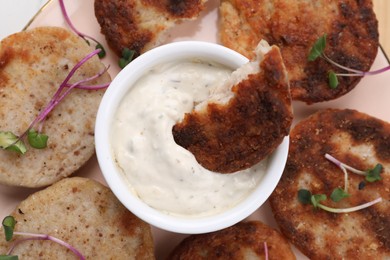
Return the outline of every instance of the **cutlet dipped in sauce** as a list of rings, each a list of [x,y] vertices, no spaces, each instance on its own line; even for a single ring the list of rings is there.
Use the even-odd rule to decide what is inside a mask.
[[[195,105],[205,100],[213,89],[217,87],[230,76],[232,70],[219,64],[196,60],[188,60],[177,62],[172,62],[156,67],[140,78],[123,99],[114,119],[112,133],[112,149],[118,166],[126,177],[131,188],[142,200],[152,207],[169,214],[196,217],[212,215],[226,210],[234,206],[247,197],[260,181],[264,173],[267,164],[265,160],[249,169],[232,174],[220,174],[207,170],[198,163],[191,152],[176,144],[173,138],[172,131],[173,125],[182,119],[185,113],[191,112]]]

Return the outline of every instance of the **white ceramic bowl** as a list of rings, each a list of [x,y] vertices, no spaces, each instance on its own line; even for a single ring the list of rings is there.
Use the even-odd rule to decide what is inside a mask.
[[[262,205],[268,198],[276,186],[282,174],[287,158],[289,140],[286,136],[281,144],[270,157],[265,175],[251,194],[237,205],[224,212],[211,216],[195,218],[190,218],[177,217],[163,213],[149,206],[132,193],[127,185],[123,175],[118,169],[114,162],[110,141],[110,128],[112,119],[122,99],[135,82],[149,69],[157,65],[181,59],[187,59],[198,58],[216,62],[229,67],[235,69],[248,62],[247,58],[223,46],[207,42],[185,41],[164,45],[148,51],[133,61],[117,75],[104,95],[98,111],[95,130],[96,153],[100,167],[106,181],[113,192],[126,208],[145,221],[156,227],[173,232],[190,234],[203,233],[219,230],[232,225],[246,218]]]

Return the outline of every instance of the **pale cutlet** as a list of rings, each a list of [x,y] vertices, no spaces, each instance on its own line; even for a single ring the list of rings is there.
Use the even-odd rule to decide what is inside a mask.
[[[331,100],[341,96],[352,90],[360,80],[360,77],[339,77],[340,85],[332,90],[328,85],[328,72],[332,70],[339,72],[344,72],[322,59],[318,59],[313,62],[308,61],[308,56],[311,48],[317,39],[327,33],[327,44],[325,52],[331,59],[347,67],[365,71],[369,70],[376,56],[378,49],[378,26],[371,0],[315,0],[311,1],[303,0],[222,0],[220,8],[220,39],[222,44],[239,52],[248,57],[252,57],[253,50],[261,38],[280,47],[290,80],[292,99],[311,103]]]
[[[205,168],[215,172],[224,173],[231,173],[248,168],[266,158],[282,141],[284,137],[288,135],[293,117],[292,112],[288,80],[285,68],[278,47],[274,46],[270,47],[266,42],[262,41],[256,49],[257,58],[253,61],[244,65],[233,73],[221,89],[198,106],[190,113],[185,114],[184,119],[173,126],[173,134],[175,142],[193,153],[197,161]]]
[[[163,40],[166,32],[175,25],[186,20],[192,20],[198,17],[199,13],[204,9],[204,5],[207,0],[95,0],[94,5],[96,18],[101,27],[101,32],[104,34],[109,45],[118,56],[121,56],[123,49],[127,48],[134,51],[137,56],[161,43]]]
[[[74,66],[93,50],[85,41],[66,29],[55,27],[41,27],[12,35],[0,41],[0,131],[5,132],[9,131],[19,136],[26,130],[29,125],[48,104],[55,92]],[[42,132],[49,137],[46,149],[34,149],[27,145],[28,150],[23,156],[13,151],[0,150],[0,183],[14,186],[39,187],[51,184],[71,174],[81,167],[94,153],[94,128],[96,113],[103,94],[105,90],[90,90],[74,89],[51,112],[43,123]],[[94,57],[78,69],[69,82],[73,83],[92,76],[103,70],[105,66],[97,57]],[[101,77],[86,84],[104,84],[110,82],[110,76],[105,72]]]
[[[283,234],[310,259],[390,259],[390,124],[354,110],[347,110],[326,109],[318,112],[297,124],[292,130],[290,136],[290,150],[285,170],[279,183],[270,198],[271,207],[276,220]],[[338,187],[344,189],[344,174],[340,168],[325,158],[325,154],[329,154],[347,165],[363,171],[374,168],[378,163],[382,164],[381,180],[371,183],[365,181],[365,177],[349,172],[348,177],[349,184],[347,191],[351,196],[335,203],[329,198],[334,189]],[[347,208],[357,206],[376,199],[382,196],[382,201],[370,207],[351,213],[331,213],[300,202],[297,195],[300,189],[310,190],[312,194],[326,194],[328,199],[320,203],[335,208]],[[364,180],[365,186],[361,184]]]
[[[296,259],[287,240],[277,231],[259,221],[245,221],[237,224],[228,228],[215,232],[197,235],[191,235],[178,244],[171,253],[168,259],[174,260],[178,259],[183,260],[220,259],[242,260],[243,259],[266,259],[265,252],[264,241],[266,243],[269,259],[284,259],[282,260]]]
[[[64,241],[75,248],[87,259],[154,259],[154,248],[150,225],[139,219],[125,208],[108,188],[93,180],[77,177],[64,179],[43,190],[34,193],[20,203],[11,214],[17,222],[14,231],[32,233],[47,234]],[[77,256],[65,247],[53,242],[36,240],[22,242],[16,246],[11,254],[19,256],[19,259],[77,259]],[[12,245],[15,240],[26,238],[15,234],[13,240],[6,242],[3,234],[0,238],[0,254],[5,254]]]

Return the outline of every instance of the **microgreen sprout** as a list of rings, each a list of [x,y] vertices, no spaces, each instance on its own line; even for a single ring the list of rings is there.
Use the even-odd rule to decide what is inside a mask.
[[[380,163],[376,164],[374,168],[366,170],[366,171],[359,170],[348,165],[340,161],[332,156],[328,154],[325,154],[325,158],[327,159],[342,169],[346,176],[347,169],[348,170],[356,174],[365,176],[365,180],[368,182],[373,182],[381,180],[381,176],[380,175],[383,169],[383,167]]]
[[[335,188],[337,189],[334,189],[330,196],[331,200],[335,202],[338,202],[345,198],[349,197],[351,195],[349,194],[344,190],[340,188]]]
[[[385,67],[374,71],[362,71],[346,67],[334,61],[325,54],[326,40],[327,35],[325,34],[319,38],[314,44],[309,53],[308,60],[313,61],[318,58],[322,58],[331,64],[347,72],[344,73],[337,73],[331,70],[328,75],[328,83],[331,88],[337,88],[338,84],[339,84],[338,77],[349,76],[356,76],[361,77],[369,75],[374,75],[382,73],[386,71],[390,70],[390,66]]]
[[[12,260],[16,259],[17,260],[18,256],[12,254],[13,250],[21,243],[26,241],[37,240],[49,240],[59,244],[65,247],[73,252],[79,259],[84,260],[85,258],[78,250],[71,245],[64,241],[55,237],[45,234],[40,234],[14,231],[15,226],[17,222],[12,216],[7,216],[3,219],[2,224],[5,234],[6,241],[10,241],[15,235],[26,237],[15,241],[14,242],[8,251],[6,255],[0,255],[0,260],[12,259]]]
[[[118,62],[119,67],[122,69],[128,65],[133,59],[135,54],[135,51],[133,50],[127,49],[129,48],[124,48],[122,52],[122,55]]]
[[[326,206],[320,203],[321,201],[325,201],[328,197],[324,194],[313,194],[308,190],[304,189],[300,189],[298,192],[298,200],[303,204],[312,204],[315,208],[319,208],[326,211],[333,213],[348,213],[364,209],[382,201],[382,198],[380,197],[374,200],[354,207],[344,208],[334,208]]]
[[[265,260],[268,260],[269,259],[268,252],[268,248],[266,240],[264,243]]]
[[[75,83],[69,83],[69,81],[78,69],[86,62],[94,56],[101,52],[101,49],[96,49],[86,56],[74,66],[52,97],[52,98],[47,105],[30,124],[23,134],[18,136],[11,132],[7,131],[0,131],[0,148],[2,149],[14,151],[21,154],[26,153],[27,149],[23,141],[23,140],[27,135],[27,140],[31,147],[38,149],[42,149],[47,147],[48,136],[42,133],[42,125],[48,114],[70,93],[72,89],[77,88],[87,90],[97,90],[109,87],[109,83],[97,85],[88,85],[88,82],[97,78],[104,74],[108,70],[108,66],[96,74],[88,78],[85,78]],[[37,126],[37,130],[33,129]]]
[[[345,184],[344,189],[338,187],[333,190],[330,196],[331,200],[335,202],[338,202],[345,198],[350,197],[347,190],[348,188],[348,174],[347,170],[360,175],[365,176],[366,181],[373,182],[381,179],[380,174],[383,168],[381,164],[378,164],[372,169],[365,171],[358,170],[340,161],[329,154],[325,154],[325,158],[332,162],[342,170],[344,174],[344,178]],[[303,189],[298,190],[298,200],[303,204],[312,204],[316,208],[320,208],[329,212],[338,213],[347,213],[355,211],[369,207],[377,203],[382,201],[382,198],[380,197],[374,200],[355,207],[338,209],[339,208],[332,208],[324,205],[319,202],[324,201],[328,198],[325,194],[312,194],[309,190]],[[359,184],[359,190],[365,187],[365,182]]]
[[[81,32],[77,30],[71,21],[68,15],[65,7],[64,0],[59,0],[59,2],[61,10],[66,22],[71,29],[80,37],[83,38],[90,46],[90,44],[89,40],[93,41],[96,45],[95,44],[95,49],[99,49],[102,50],[98,53],[98,57],[101,58],[105,57],[106,53],[106,52],[102,44],[94,38]]]

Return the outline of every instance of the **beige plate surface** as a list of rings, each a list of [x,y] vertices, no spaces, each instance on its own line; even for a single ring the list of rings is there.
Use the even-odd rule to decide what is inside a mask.
[[[379,75],[364,78],[354,90],[348,94],[334,101],[308,106],[301,103],[294,103],[295,123],[316,111],[323,108],[349,108],[358,110],[390,122],[389,102],[390,96],[390,72]],[[184,40],[199,40],[211,42],[218,42],[217,37],[218,1],[210,1],[205,11],[198,20],[180,25],[169,33],[168,42]],[[107,47],[104,37],[100,33],[100,28],[94,16],[93,0],[71,1],[67,0],[65,2],[69,15],[75,26],[80,31],[97,38]],[[37,190],[18,188],[0,186],[0,220],[14,209],[17,204],[31,193]],[[34,21],[29,27],[46,26],[58,26],[67,28],[61,13],[59,6],[58,1],[52,1]],[[157,259],[163,259],[170,251],[185,235],[172,233],[153,228],[156,247],[156,253]],[[95,179],[105,184],[104,180],[95,157],[93,157],[76,175]],[[268,202],[252,214],[249,219],[258,219],[271,226],[276,227],[276,225],[269,207]],[[110,73],[113,78],[118,73],[117,58],[110,54],[108,49],[108,56],[102,61],[107,65],[111,64]],[[389,64],[383,52],[380,49],[372,69],[381,68]],[[295,249],[294,249],[298,259],[308,259]]]

